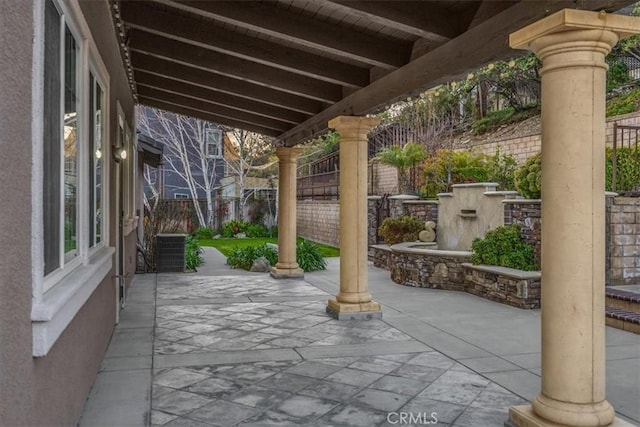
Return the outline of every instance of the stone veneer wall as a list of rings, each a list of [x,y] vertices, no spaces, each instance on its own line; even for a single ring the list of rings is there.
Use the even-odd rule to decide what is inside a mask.
[[[391,279],[396,283],[408,286],[464,291],[465,287],[464,281],[465,277],[464,268],[461,264],[470,262],[471,254],[462,256],[432,255],[394,251],[392,249],[389,259],[389,264],[391,275]],[[382,250],[375,250],[376,253]]]
[[[616,197],[607,205],[608,223],[608,266],[607,278],[610,285],[640,284],[640,198]]]
[[[530,273],[513,270],[514,274],[512,275],[507,272],[512,269],[481,266],[464,265],[465,271],[465,291],[483,298],[520,308],[528,309],[540,308],[541,288],[541,279],[538,272]]]
[[[520,233],[523,240],[528,243],[534,246],[536,268],[540,270],[541,238],[541,204],[540,200],[526,200],[519,199],[515,200],[507,200],[503,201],[504,205],[504,225],[517,224],[520,226]]]
[[[307,201],[297,201],[297,232],[298,236],[314,241],[337,247],[339,247],[339,201],[335,200],[311,200]]]
[[[434,221],[437,225],[438,213],[438,200],[414,200],[412,201],[404,201],[403,205],[405,214],[412,216],[419,219],[423,221]]]

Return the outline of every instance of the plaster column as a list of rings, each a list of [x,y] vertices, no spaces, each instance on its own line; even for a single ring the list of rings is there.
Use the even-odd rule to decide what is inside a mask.
[[[275,278],[302,278],[304,274],[303,270],[299,268],[296,259],[297,218],[296,205],[297,198],[296,191],[296,172],[297,158],[301,151],[301,148],[293,148],[281,147],[276,150],[279,161],[279,184],[278,233],[278,262],[271,272],[271,276]]]
[[[368,288],[367,268],[368,234],[367,184],[368,172],[368,146],[367,135],[371,128],[380,122],[378,118],[341,116],[329,121],[329,127],[335,129],[340,134],[340,163],[339,168],[340,214],[340,290],[337,296],[328,302],[327,311],[339,319],[368,318],[381,317],[380,305],[372,300]]]
[[[542,313],[542,390],[530,406],[512,407],[509,420],[516,426],[587,426],[628,425],[615,417],[614,409],[605,399],[605,320],[604,316],[605,250],[605,96],[606,70],[605,56],[620,38],[640,31],[640,20],[625,16],[565,9],[512,34],[510,38],[510,47],[531,50],[542,60]]]

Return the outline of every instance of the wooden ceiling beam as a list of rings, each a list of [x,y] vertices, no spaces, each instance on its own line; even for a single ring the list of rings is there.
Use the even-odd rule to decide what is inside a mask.
[[[141,86],[137,88],[138,96],[149,99],[153,99],[169,103],[175,105],[196,110],[237,121],[255,125],[260,127],[282,132],[292,127],[290,124],[250,113],[243,112],[204,101],[180,95],[160,89],[145,86]]]
[[[141,2],[122,2],[122,16],[127,26],[224,54],[291,72],[327,82],[353,88],[360,88],[369,84],[369,70],[289,47],[279,46],[264,40],[232,32],[216,26],[212,23],[205,25],[201,21],[167,11],[160,11]]]
[[[270,105],[309,115],[317,114],[322,108],[322,103],[262,86],[183,65],[151,56],[138,53],[132,53],[132,62],[135,72],[141,71],[212,90],[236,96],[244,99],[255,100]]]
[[[458,24],[457,14],[451,12],[441,6],[430,2],[406,1],[385,2],[381,1],[323,0],[322,3],[328,7],[361,17],[369,21],[394,28],[436,42],[444,42],[460,34],[462,30]]]
[[[159,100],[139,96],[139,104],[168,111],[173,113],[196,118],[218,124],[241,129],[273,137],[277,136],[279,132],[274,130],[231,119],[176,105]]]
[[[286,42],[313,48],[356,61],[393,70],[409,62],[411,50],[410,44],[392,41],[386,38],[372,36],[308,16],[256,1],[191,1],[155,0],[169,6],[205,16],[216,20],[271,36]]]
[[[451,41],[440,46],[418,58],[405,66],[386,75],[365,88],[359,90],[331,106],[315,116],[278,137],[278,144],[292,146],[326,129],[329,120],[342,115],[364,115],[406,96],[459,77],[470,70],[490,62],[519,54],[508,47],[508,38],[509,34],[558,10],[575,7],[574,0],[557,0],[553,2],[545,3],[545,7],[541,7],[540,2],[535,0],[524,0],[472,28]],[[590,10],[616,10],[631,3],[629,0],[592,0],[588,4]]]
[[[254,114],[292,124],[297,124],[310,117],[307,115],[266,104],[253,100],[238,97],[182,82],[140,71],[135,74],[137,85],[158,89],[196,99],[208,102],[240,111]]]
[[[195,46],[136,30],[130,30],[130,51],[145,53],[185,65],[261,85],[318,101],[329,103],[336,102],[342,98],[342,86],[316,80],[296,74],[211,51],[207,51]]]

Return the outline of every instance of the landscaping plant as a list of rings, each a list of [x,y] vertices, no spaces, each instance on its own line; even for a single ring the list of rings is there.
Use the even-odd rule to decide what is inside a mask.
[[[250,270],[255,260],[261,257],[265,257],[273,267],[277,262],[278,258],[278,254],[276,250],[265,245],[258,246],[235,247],[227,257],[227,265],[233,268],[238,268],[246,270]]]
[[[321,270],[326,270],[326,262],[323,257],[317,244],[308,240],[303,240],[297,244],[296,253],[296,261],[301,269],[307,272]]]
[[[197,267],[201,266],[205,262],[202,256],[203,250],[200,246],[199,241],[195,238],[188,235],[186,238],[186,266],[187,270],[196,271]]]
[[[472,243],[472,249],[473,253],[471,259],[473,264],[482,264],[499,266],[528,271],[536,270],[535,261],[534,249],[533,245],[527,243],[522,240],[520,233],[520,227],[516,224],[506,226],[502,226],[488,232],[483,239],[476,238]]]
[[[541,153],[540,153],[527,159],[524,165],[517,169],[515,173],[515,186],[519,193],[524,197],[528,199],[540,199],[541,195],[542,172],[541,157]]]
[[[418,236],[420,231],[424,230],[425,222],[410,216],[403,216],[398,218],[386,218],[378,230],[379,237],[380,235],[387,244],[395,244],[403,242],[418,240]]]

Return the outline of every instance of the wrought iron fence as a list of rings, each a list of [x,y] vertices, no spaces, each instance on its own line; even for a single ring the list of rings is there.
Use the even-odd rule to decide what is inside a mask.
[[[615,122],[613,128],[614,132],[613,145],[611,151],[607,153],[607,185],[613,192],[634,192],[640,190],[640,148],[639,144],[640,132],[640,126],[626,125],[620,125]]]

